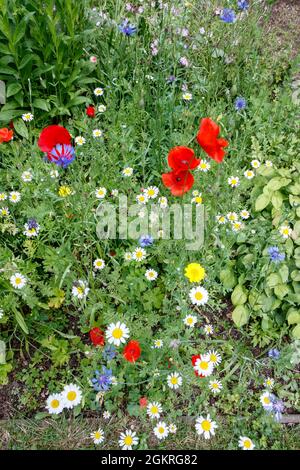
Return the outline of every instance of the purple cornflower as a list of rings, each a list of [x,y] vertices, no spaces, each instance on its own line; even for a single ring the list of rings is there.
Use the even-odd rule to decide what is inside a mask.
[[[103,350],[102,355],[105,360],[111,360],[115,358],[117,354],[116,350],[113,345],[107,345]]]
[[[273,246],[268,248],[268,253],[272,262],[278,263],[284,260],[285,259],[285,255],[284,253],[280,253],[279,249],[277,246]]]
[[[131,24],[130,24],[128,19],[125,19],[119,26],[119,30],[124,34],[129,37],[129,36],[133,36],[137,31],[137,27]]]
[[[229,8],[224,8],[221,13],[220,18],[223,22],[228,23],[234,23],[236,20],[236,16],[234,10],[233,10]]]
[[[242,97],[237,97],[235,101],[235,109],[239,111],[245,109],[245,108],[247,105],[246,99]]]
[[[141,236],[139,240],[139,245],[144,248],[145,247],[151,246],[153,243],[153,237],[152,237],[149,235],[143,235],[145,236]]]
[[[189,63],[187,58],[185,57],[181,57],[179,61],[182,66],[187,67],[189,66]]]
[[[173,75],[170,75],[170,76],[166,78],[167,83],[169,84],[173,83],[176,79],[177,78]]]
[[[29,230],[31,229],[35,229],[39,228],[39,224],[37,222],[34,218],[30,218],[32,219],[28,219],[27,224],[27,226]]]
[[[284,411],[285,407],[283,401],[279,399],[275,396],[273,395],[271,400],[273,405],[272,411],[270,412],[274,415],[274,419],[278,422],[281,420],[283,411]]]
[[[47,153],[47,159],[54,163],[58,166],[62,166],[60,167],[65,168],[75,159],[75,150],[71,145],[63,144],[57,144],[51,151]]]
[[[273,359],[275,360],[279,359],[280,355],[280,351],[278,349],[274,348],[275,349],[270,349],[268,352],[268,357]]]
[[[239,9],[245,11],[243,10],[247,10],[249,7],[249,1],[247,0],[238,0],[237,4]]]
[[[104,366],[102,366],[102,373],[100,373],[98,369],[95,372],[95,377],[91,379],[95,391],[99,392],[100,391],[108,391],[110,387],[112,378],[112,370],[108,369]]]

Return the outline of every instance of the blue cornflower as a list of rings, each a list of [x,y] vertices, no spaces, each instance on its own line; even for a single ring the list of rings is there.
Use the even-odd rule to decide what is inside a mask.
[[[224,8],[221,13],[220,18],[223,22],[228,23],[234,23],[236,20],[236,16],[234,10],[233,10],[229,8]]]
[[[127,36],[131,36],[135,34],[137,31],[137,27],[131,24],[130,24],[128,19],[125,19],[119,26],[119,30],[124,34]]]
[[[35,219],[33,218],[29,219],[28,218],[27,225],[29,230],[32,229],[36,229],[40,226],[39,225]]]
[[[268,357],[273,359],[275,360],[279,359],[280,355],[280,351],[278,349],[274,348],[275,349],[270,349],[268,352]]]
[[[116,350],[113,345],[107,345],[103,350],[102,355],[105,360],[111,360],[115,358],[117,354]]]
[[[57,144],[51,151],[47,153],[47,157],[50,161],[63,168],[66,168],[75,158],[75,150],[71,145],[65,144]]]
[[[168,84],[169,84],[173,83],[176,79],[177,78],[173,75],[170,75],[166,80]]]
[[[279,249],[277,246],[273,246],[268,248],[268,253],[270,257],[271,261],[275,262],[276,263],[283,261],[285,259],[285,255],[284,253],[280,253]]]
[[[238,0],[238,3],[237,4],[239,9],[242,10],[247,10],[249,7],[249,1],[247,0]]]
[[[153,237],[152,237],[149,235],[143,235],[145,236],[141,236],[139,240],[139,245],[142,247],[147,247],[152,245],[153,243]]]
[[[98,369],[95,372],[95,377],[91,379],[95,391],[99,392],[100,391],[108,391],[110,387],[112,379],[112,370],[108,369],[104,366],[102,366],[102,373],[100,373]]]
[[[237,97],[235,101],[235,109],[239,111],[245,109],[246,105],[247,107],[247,102],[245,98],[241,97]]]
[[[283,401],[279,399],[275,396],[273,395],[271,399],[273,407],[271,411],[271,412],[274,416],[275,420],[278,422],[281,420],[282,416],[282,412],[284,411],[285,407]]]

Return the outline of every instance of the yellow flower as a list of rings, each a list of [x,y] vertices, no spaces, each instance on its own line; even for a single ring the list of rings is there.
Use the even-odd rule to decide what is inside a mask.
[[[72,194],[72,189],[68,186],[60,186],[58,193],[60,197],[66,197]]]
[[[185,275],[189,280],[191,282],[199,282],[203,280],[206,274],[205,269],[198,263],[191,263],[185,267]]]

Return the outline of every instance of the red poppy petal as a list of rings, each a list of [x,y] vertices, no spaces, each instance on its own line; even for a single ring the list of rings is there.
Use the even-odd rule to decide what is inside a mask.
[[[68,131],[64,127],[57,125],[52,125],[47,127],[42,131],[38,140],[38,145],[42,152],[50,152],[56,144],[65,144],[69,145],[71,142],[71,137]]]
[[[168,157],[168,162],[169,166],[173,169],[177,169],[183,167],[185,168],[183,169],[188,169],[194,157],[194,151],[191,149],[187,147],[183,146],[177,146],[170,150]]]

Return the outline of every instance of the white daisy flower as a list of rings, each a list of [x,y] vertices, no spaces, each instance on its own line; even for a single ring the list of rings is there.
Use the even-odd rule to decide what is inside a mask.
[[[50,176],[52,179],[57,178],[58,178],[59,174],[58,170],[53,169],[53,170],[50,171]]]
[[[222,224],[222,225],[226,223],[226,219],[225,216],[221,215],[217,215],[216,217],[216,221],[220,224]]]
[[[198,320],[196,316],[194,315],[188,314],[183,320],[184,324],[190,328],[193,328],[197,322]]]
[[[148,200],[148,196],[146,194],[142,193],[136,196],[136,201],[140,204],[146,204]]]
[[[161,208],[166,208],[168,205],[168,201],[166,197],[160,197],[158,200],[158,202]]]
[[[144,194],[149,198],[147,199],[154,199],[158,196],[159,190],[156,186],[150,186],[143,190]]]
[[[249,211],[245,210],[242,210],[240,213],[241,218],[245,220],[247,220],[250,216],[250,215]]]
[[[207,290],[201,286],[197,286],[197,287],[192,288],[189,293],[189,296],[191,300],[192,304],[200,306],[206,304],[209,298]]]
[[[148,269],[145,274],[146,279],[150,281],[153,281],[157,279],[158,275],[158,273],[153,269]]]
[[[260,397],[260,401],[262,405],[265,410],[272,410],[273,406],[272,400],[271,399],[271,395],[269,391],[265,391]]]
[[[197,196],[193,198],[192,197],[191,203],[196,203],[194,204],[198,205],[202,204],[203,200],[201,196],[201,194]]]
[[[207,336],[212,335],[214,331],[213,326],[210,324],[208,324],[204,326],[204,331]]]
[[[201,354],[200,358],[197,359],[194,366],[194,370],[200,375],[206,377],[210,376],[213,372],[214,368],[214,364],[210,361],[210,359],[209,355],[205,354]]]
[[[14,192],[10,192],[9,197],[10,202],[15,203],[19,202],[21,198],[21,194],[19,192],[13,191]]]
[[[125,433],[121,433],[119,439],[119,444],[123,451],[124,450],[132,450],[132,446],[136,446],[138,444],[139,440],[137,436],[136,437],[136,432],[130,430],[126,430]]]
[[[233,176],[228,178],[228,183],[231,187],[235,187],[239,186],[239,178],[237,176]]]
[[[163,341],[159,339],[155,339],[157,340],[154,340],[154,347],[155,349],[159,349],[163,347]]]
[[[9,207],[1,207],[0,210],[0,214],[4,217],[9,216],[10,212],[8,208]]]
[[[94,95],[97,96],[101,96],[105,93],[104,92],[103,88],[99,87],[98,87],[94,89]]]
[[[253,178],[254,178],[255,174],[252,170],[246,170],[244,173],[245,178],[249,180]]]
[[[209,383],[209,388],[212,392],[214,395],[220,393],[220,392],[223,387],[221,382],[217,380],[211,380]]]
[[[25,182],[31,182],[33,178],[33,176],[31,172],[29,171],[24,171],[21,176],[21,179]]]
[[[192,94],[193,93],[186,92],[184,93],[183,93],[182,97],[184,101],[191,101],[193,97]]]
[[[103,417],[106,421],[107,420],[111,417],[111,413],[107,410],[103,412]]]
[[[268,377],[264,382],[264,386],[271,390],[272,390],[275,384],[275,382],[273,378]]]
[[[287,225],[284,225],[280,227],[279,231],[283,238],[286,239],[290,237],[292,233],[292,229]]]
[[[103,199],[106,195],[107,191],[106,188],[102,187],[95,189],[95,195],[97,199]]]
[[[71,409],[81,403],[82,395],[82,393],[80,389],[77,385],[73,384],[70,384],[65,386],[61,394],[64,405],[66,408]]]
[[[93,133],[93,137],[96,138],[102,137],[103,135],[103,131],[99,129],[94,129],[92,133]]]
[[[169,433],[169,431],[168,427],[165,422],[159,422],[153,430],[154,433],[156,437],[160,440],[161,440],[167,437]]]
[[[177,431],[177,426],[173,423],[171,424],[170,424],[168,428],[170,433],[175,434]]]
[[[255,159],[251,161],[251,165],[254,169],[258,169],[260,167],[261,163],[256,159]]]
[[[90,436],[94,443],[95,444],[101,444],[104,440],[105,437],[104,432],[100,427],[99,429],[91,433]]]
[[[86,282],[82,280],[77,280],[79,281],[75,281],[72,288],[72,295],[76,298],[81,299],[79,300],[86,298],[90,289],[89,288]]]
[[[105,261],[102,259],[96,259],[93,263],[94,269],[96,270],[100,270],[104,269],[105,265]]]
[[[243,229],[244,226],[243,225],[241,222],[235,221],[237,222],[233,222],[231,223],[232,229],[234,232],[238,232]]]
[[[34,118],[33,114],[31,113],[25,113],[23,114],[22,115],[22,120],[26,122],[29,122],[33,120]]]
[[[122,172],[123,176],[128,177],[132,176],[133,172],[133,168],[129,167],[127,167],[123,169]]]
[[[268,160],[266,160],[265,165],[267,167],[272,167],[273,165],[272,161]]]
[[[25,225],[24,223],[24,229],[23,234],[29,238],[36,237],[38,236],[40,229],[40,227],[38,223],[34,223],[36,224],[32,227],[31,228],[30,224],[26,223]]]
[[[10,277],[10,282],[13,287],[17,289],[21,289],[25,286],[27,281],[25,277],[21,274],[20,273],[16,273]]]
[[[86,143],[86,139],[82,136],[77,136],[75,139],[75,143],[79,146],[81,146],[85,144]]]
[[[159,419],[160,416],[163,410],[162,411],[162,406],[160,403],[156,402],[152,402],[147,405],[147,415],[151,418]]]
[[[244,450],[253,450],[255,446],[253,442],[250,438],[242,436],[239,439],[238,443],[239,447],[243,449]]]
[[[99,105],[98,108],[98,112],[103,113],[105,112],[107,108],[106,107],[106,106],[102,104],[103,105]]]
[[[226,218],[231,222],[234,222],[238,220],[238,215],[234,212],[228,212],[230,213],[226,214]]]
[[[182,384],[182,377],[179,373],[175,372],[167,376],[167,383],[169,387],[169,388],[177,390]]]
[[[124,259],[127,261],[131,261],[132,259],[132,253],[128,252],[125,252],[124,255]]]
[[[111,192],[111,194],[113,197],[117,197],[119,193],[118,189],[113,189]]]
[[[125,343],[127,338],[129,337],[129,330],[125,324],[119,321],[116,323],[111,323],[108,327],[106,331],[105,335],[109,343],[115,345],[120,347],[121,343]]]
[[[210,167],[210,163],[205,160],[201,160],[201,161],[198,167],[197,167],[199,171],[205,172],[209,171]]]
[[[7,194],[3,192],[1,193],[0,194],[0,201],[3,201],[7,199]]]
[[[46,402],[46,408],[50,414],[60,414],[64,408],[64,403],[61,394],[52,394],[51,396],[50,394]]]
[[[213,350],[209,350],[207,354],[209,356],[209,360],[215,365],[219,365],[220,364],[222,360],[221,356],[217,351]]]
[[[211,419],[209,413],[206,418],[202,416],[198,418],[197,418],[195,427],[198,435],[203,435],[205,439],[210,439],[211,436],[215,435],[215,429],[218,427],[216,423]]]
[[[132,256],[133,260],[138,261],[136,262],[140,262],[142,261],[146,258],[146,254],[147,254],[145,249],[140,247],[138,247],[133,251]]]

